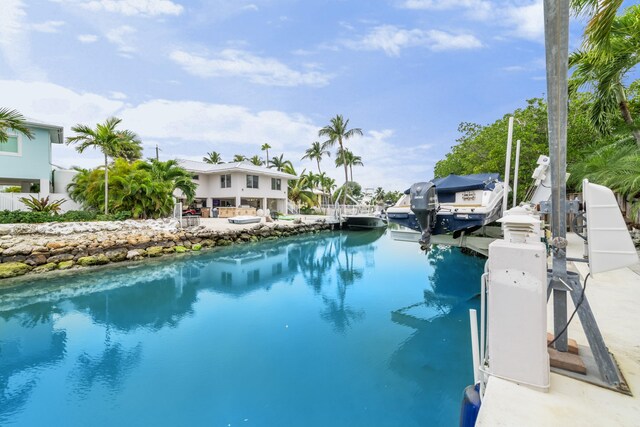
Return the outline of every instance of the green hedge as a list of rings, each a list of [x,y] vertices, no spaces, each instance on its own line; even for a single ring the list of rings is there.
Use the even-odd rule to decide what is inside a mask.
[[[65,213],[57,215],[41,212],[10,211],[9,210],[0,211],[0,224],[25,223],[69,222],[104,221],[117,221],[131,219],[131,212],[119,212],[115,214],[104,215],[93,211],[69,211]]]

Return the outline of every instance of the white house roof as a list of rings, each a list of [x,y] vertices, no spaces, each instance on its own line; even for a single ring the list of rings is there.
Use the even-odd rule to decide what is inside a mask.
[[[288,179],[296,179],[297,176],[266,167],[254,165],[248,162],[225,163],[219,164],[210,164],[197,161],[182,159],[178,159],[179,164],[188,171],[202,173],[229,173],[238,172],[253,173],[270,176]]]
[[[31,127],[40,128],[48,130],[51,138],[51,143],[62,144],[64,141],[63,126],[49,124],[32,118],[26,117],[25,120],[27,126]]]

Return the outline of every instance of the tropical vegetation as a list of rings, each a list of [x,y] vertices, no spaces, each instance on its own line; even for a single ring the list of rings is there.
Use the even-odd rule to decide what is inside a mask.
[[[109,201],[108,203],[109,183],[108,174],[109,170],[108,163],[109,158],[118,158],[133,161],[142,157],[142,148],[141,143],[136,134],[129,130],[118,130],[117,126],[121,123],[121,119],[114,117],[110,117],[103,123],[96,124],[95,128],[80,124],[72,127],[71,130],[77,134],[67,138],[67,144],[72,144],[76,145],[76,149],[79,153],[83,153],[87,148],[92,148],[100,150],[104,156],[104,178],[102,182],[104,193],[103,201],[104,211],[104,215],[108,214]]]
[[[224,163],[222,160],[221,154],[215,151],[211,151],[213,152],[208,152],[206,156],[204,157],[203,158],[203,162],[211,164],[220,164]]]
[[[26,120],[23,115],[16,110],[5,108],[0,108],[0,143],[6,143],[10,137],[8,132],[10,129],[24,134],[27,138],[32,139],[34,138],[32,131],[27,127]]]
[[[330,151],[326,149],[324,145],[317,141],[312,143],[310,148],[305,151],[305,155],[300,159],[303,160],[305,159],[314,160],[317,162],[318,173],[322,173],[320,167],[320,163],[322,159],[325,155],[330,157]]]
[[[169,215],[172,211],[174,204],[174,190],[181,190],[189,202],[193,199],[196,185],[191,181],[189,173],[177,165],[175,161],[162,162],[154,160],[147,162],[139,160],[132,162],[117,157],[114,162],[108,165],[109,174],[103,174],[99,168],[93,169],[77,169],[77,173],[67,190],[72,199],[89,209],[96,209],[107,203],[110,210],[114,212],[128,212],[131,218],[156,218]],[[108,185],[111,190],[110,197],[106,203],[103,191],[104,185],[104,179],[108,176],[109,181]]]
[[[345,180],[345,185],[349,182],[348,165],[344,157],[346,152],[345,147],[346,142],[355,136],[359,135],[363,135],[362,129],[356,128],[348,129],[349,123],[349,119],[344,119],[342,115],[337,115],[330,119],[330,123],[318,131],[318,136],[327,138],[323,144],[324,148],[333,148],[337,143],[338,149],[338,154],[336,157],[342,157],[342,165],[344,166]],[[343,194],[343,199],[342,203],[346,205],[347,195],[346,190]]]
[[[61,205],[67,200],[61,199],[53,201],[50,201],[48,196],[39,199],[31,195],[28,197],[23,197],[19,199],[31,212],[41,212],[49,214],[58,214],[61,209]]]
[[[617,14],[621,1],[603,2],[592,0],[571,0],[577,14],[586,14],[589,18],[582,45],[570,55],[569,106],[567,133],[567,161],[569,174],[568,191],[578,191],[583,178],[609,187],[632,203],[636,211],[640,210],[640,204],[636,200],[640,194],[640,80],[634,79],[640,60],[640,5],[633,5]],[[461,123],[458,129],[461,134],[451,151],[435,165],[434,173],[437,178],[451,173],[460,174],[503,171],[506,152],[506,136],[509,116],[515,116],[514,141],[521,140],[519,194],[522,200],[538,155],[548,154],[547,120],[546,104],[543,99],[529,99],[525,106],[509,113],[490,124]]]

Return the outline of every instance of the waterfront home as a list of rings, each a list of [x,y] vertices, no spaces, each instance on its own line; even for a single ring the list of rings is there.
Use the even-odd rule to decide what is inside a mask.
[[[297,178],[297,176],[266,167],[254,165],[248,162],[213,164],[189,160],[178,160],[181,166],[192,173],[193,180],[198,184],[194,203],[196,207],[207,207],[211,208],[248,206],[257,209],[268,209],[272,211],[287,212],[288,190],[288,181]]]
[[[64,143],[63,126],[44,123],[33,119],[27,119],[26,124],[33,134],[33,139],[29,139],[21,133],[9,130],[9,137],[7,143],[0,143],[0,210],[29,210],[21,201],[21,198],[31,196],[42,198],[49,196],[53,200],[64,199],[65,201],[61,207],[62,212],[81,208],[78,204],[69,199],[66,187],[76,173],[72,170],[64,170],[52,165],[52,145]],[[9,187],[20,187],[20,193],[3,193],[2,189]]]
[[[52,144],[62,144],[64,140],[62,126],[48,124],[27,118],[27,127],[32,131],[34,138],[30,139],[21,133],[10,130],[8,141],[0,144],[0,186],[20,186],[22,193],[39,192],[46,195],[52,191],[52,166],[51,162],[52,150]]]

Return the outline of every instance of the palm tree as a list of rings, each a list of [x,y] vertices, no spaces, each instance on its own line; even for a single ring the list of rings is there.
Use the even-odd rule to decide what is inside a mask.
[[[307,175],[306,176],[304,170],[298,180],[289,180],[288,193],[288,198],[298,206],[302,203],[306,204],[308,206],[315,206],[317,202]]]
[[[232,161],[233,163],[242,162],[248,159],[247,158],[247,157],[243,155],[237,154],[235,154]]]
[[[224,163],[222,160],[220,153],[219,153],[215,151],[211,151],[213,152],[208,152],[206,156],[202,158],[204,162],[210,164],[219,164]]]
[[[264,143],[261,147],[262,152],[263,151],[266,151],[266,164],[268,168],[269,166],[269,159],[270,161],[269,154],[269,149],[272,148],[268,143]]]
[[[151,172],[154,179],[163,182],[170,182],[173,188],[172,191],[179,190],[184,194],[188,205],[194,198],[197,185],[193,182],[191,173],[189,173],[186,169],[182,168],[176,160],[170,160],[165,162],[150,158],[148,163],[140,163],[139,168]]]
[[[283,155],[282,153],[279,157],[275,157],[275,156],[271,159],[269,161],[270,165],[274,167],[279,171],[282,171],[285,167],[285,166],[289,165],[293,167],[291,162],[288,160],[284,160]]]
[[[329,138],[323,143],[324,147],[333,147],[337,142],[339,146],[339,150],[344,154],[344,143],[349,139],[356,135],[363,135],[362,129],[358,128],[348,129],[349,119],[344,119],[341,115],[337,115],[330,120],[330,124],[322,128],[318,133],[319,136]],[[347,163],[343,160],[345,175],[345,184],[349,181],[347,167]],[[346,204],[346,191],[343,197],[343,204]]]
[[[352,166],[363,166],[362,160],[360,156],[355,156],[349,149],[344,149],[344,153],[339,152],[335,162],[336,167],[346,164],[349,168],[351,180],[349,181],[353,181]]]
[[[30,139],[34,139],[34,135],[31,130],[27,127],[25,117],[16,110],[11,110],[7,108],[0,108],[0,143],[6,143],[9,137],[8,130],[12,129],[23,134]]]
[[[257,166],[261,166],[265,163],[264,162],[258,155],[255,155],[249,159],[248,158],[249,162]]]
[[[585,28],[585,32],[584,42],[585,46],[608,48],[610,42],[609,38],[612,26],[616,17],[617,11],[622,4],[624,0],[570,0],[570,6],[576,15],[583,15],[590,18]]]
[[[121,157],[129,159],[133,154],[141,152],[141,143],[137,136],[134,132],[127,130],[117,130],[116,127],[121,123],[121,119],[114,117],[110,117],[102,124],[97,124],[95,130],[85,125],[77,125],[71,128],[77,135],[72,137],[68,137],[66,143],[69,144],[79,144],[76,148],[79,153],[90,147],[98,149],[103,153],[105,162],[104,167],[104,190],[105,194],[104,207],[104,213],[108,215],[108,157],[112,158]]]
[[[591,120],[598,131],[604,134],[609,134],[610,117],[618,109],[625,123],[629,126],[639,148],[640,148],[640,132],[635,125],[629,107],[623,82],[629,71],[640,62],[640,4],[628,8],[625,14],[614,18],[609,28],[607,49],[597,45],[572,53],[569,58],[569,66],[574,69],[570,82],[570,92],[574,93],[582,86],[592,86],[594,90],[594,101],[591,107]]]
[[[379,201],[383,201],[384,199],[384,194],[385,196],[384,189],[381,187],[377,187],[374,194],[374,200]]]
[[[325,147],[319,142],[315,140],[310,148],[305,151],[305,155],[301,159],[301,160],[306,158],[310,160],[316,160],[319,173],[322,173],[320,166],[320,162],[324,155],[330,156],[330,151],[325,149]]]

